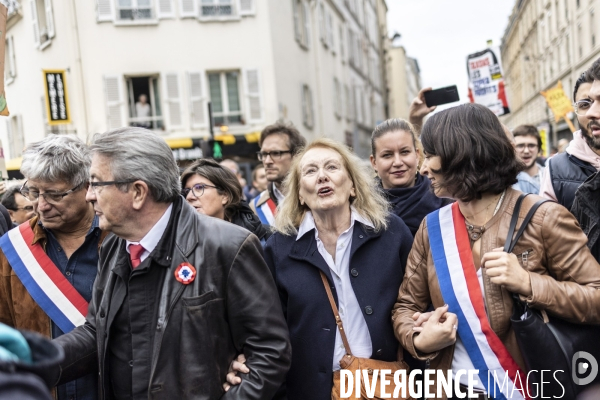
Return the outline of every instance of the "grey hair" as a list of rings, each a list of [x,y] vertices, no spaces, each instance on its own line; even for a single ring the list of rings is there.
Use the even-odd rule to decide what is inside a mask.
[[[28,179],[34,179],[52,183],[59,182],[64,182],[68,183],[73,187],[81,185],[88,181],[89,177],[89,170],[91,163],[91,158],[87,147],[84,142],[75,136],[63,135],[51,135],[39,141],[29,144],[24,151],[21,169],[21,173]]]
[[[149,130],[137,127],[125,127],[94,135],[90,147],[91,155],[100,155],[108,159],[113,179],[117,181],[128,180],[143,180],[148,186],[151,197],[157,202],[165,203],[174,201],[181,194],[181,186],[179,176],[179,169],[173,156],[172,151],[163,138]],[[127,190],[128,185],[120,185],[119,189],[123,191]]]

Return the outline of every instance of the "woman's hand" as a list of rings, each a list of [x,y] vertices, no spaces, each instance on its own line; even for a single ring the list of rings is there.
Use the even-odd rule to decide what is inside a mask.
[[[480,265],[485,268],[486,274],[490,277],[490,281],[495,284],[505,287],[509,291],[525,296],[530,296],[532,292],[531,284],[529,274],[519,263],[515,254],[504,252],[502,248],[497,248],[489,252],[484,254]]]
[[[230,364],[229,371],[226,377],[227,382],[222,385],[225,391],[229,390],[231,386],[235,386],[240,384],[242,381],[242,379],[236,375],[238,372],[245,373],[251,372],[245,364],[246,360],[244,354],[241,354]]]
[[[420,333],[414,337],[414,346],[419,352],[427,354],[434,352],[449,346],[455,343],[458,320],[456,314],[448,312],[448,304],[436,309],[422,325],[422,329]],[[431,313],[424,313],[425,316]]]

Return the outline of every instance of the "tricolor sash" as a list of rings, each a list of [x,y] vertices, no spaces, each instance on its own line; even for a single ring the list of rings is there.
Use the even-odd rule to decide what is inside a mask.
[[[262,224],[273,225],[275,220],[275,216],[277,212],[277,207],[274,201],[269,197],[266,202],[265,202],[259,206],[258,203],[261,196],[260,196],[253,200],[256,212]]]
[[[495,399],[527,399],[526,376],[514,360],[502,342],[491,328],[485,311],[484,300],[473,261],[470,244],[464,218],[460,212],[458,204],[454,203],[427,215],[427,226],[434,264],[443,298],[450,311],[458,316],[458,333],[475,368],[479,370],[479,378],[484,386]],[[499,381],[495,381],[494,372]],[[507,374],[508,379],[502,384]]]
[[[84,323],[88,308],[88,303],[70,283],[47,255],[39,243],[32,245],[34,234],[28,221],[8,232],[0,238],[0,246],[12,268],[15,272],[30,295],[55,324],[65,333]]]

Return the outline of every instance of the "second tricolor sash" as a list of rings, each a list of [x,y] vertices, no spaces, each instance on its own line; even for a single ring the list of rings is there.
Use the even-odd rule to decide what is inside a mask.
[[[32,245],[34,234],[28,221],[13,229],[0,238],[0,246],[12,268],[15,272],[28,292],[35,301],[61,330],[65,333],[84,323],[88,308],[88,303],[65,277],[43,250],[42,246],[38,243]]]
[[[449,307],[449,312],[455,313],[458,318],[458,333],[475,368],[479,370],[479,379],[495,399],[526,399],[527,390],[524,384],[526,377],[499,338],[491,328],[486,314],[483,297],[474,265],[470,244],[464,218],[460,212],[458,204],[454,203],[427,215],[427,226],[432,254],[440,287],[444,301]],[[510,381],[503,385],[503,380],[507,374]],[[494,381],[494,373],[500,381]]]

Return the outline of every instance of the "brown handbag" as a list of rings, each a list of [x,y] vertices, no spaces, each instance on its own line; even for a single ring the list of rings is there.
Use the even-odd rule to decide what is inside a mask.
[[[408,400],[408,383],[409,367],[399,356],[399,361],[390,362],[366,358],[355,357],[351,352],[349,344],[343,328],[343,324],[333,297],[326,275],[320,271],[321,276],[344,346],[347,354],[340,361],[341,368],[349,371],[355,379],[356,377],[355,370],[361,370],[360,376],[361,382],[361,397],[356,397],[355,389],[356,381],[352,390],[350,399],[358,398],[363,399],[382,399],[381,392],[380,375],[375,383],[374,397],[367,396],[365,383],[363,379],[363,370],[366,370],[371,377],[374,370],[391,370],[391,375],[387,375],[386,379],[390,380],[390,384],[386,388],[385,392],[393,398]],[[399,370],[406,370],[405,377],[401,379],[405,384],[407,397],[393,397],[393,394],[396,388],[393,377],[394,373]],[[332,400],[341,400],[341,384],[340,371],[334,371],[333,378],[333,383],[331,395]],[[368,383],[370,385],[374,382],[371,378]],[[402,390],[399,390],[399,395],[402,396]],[[400,347],[398,354],[402,355]]]

